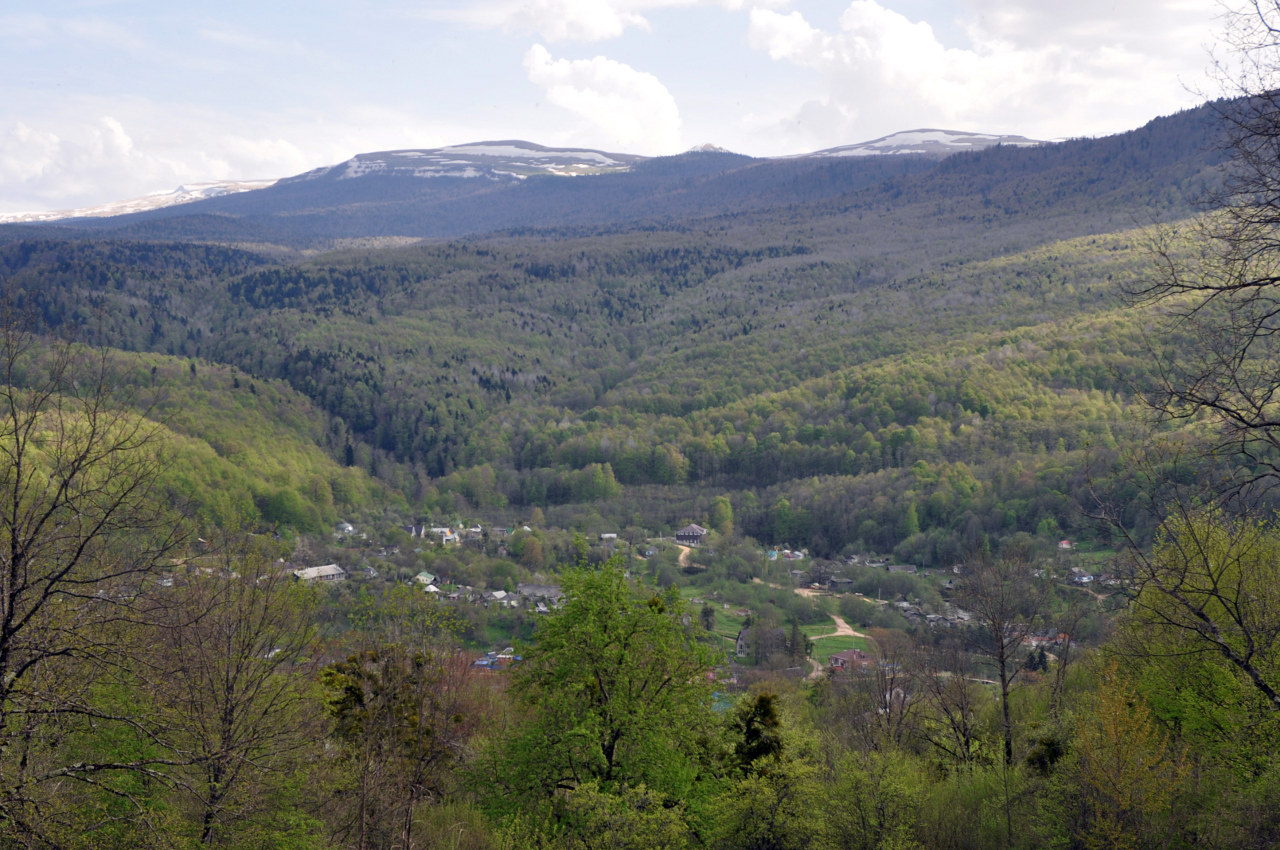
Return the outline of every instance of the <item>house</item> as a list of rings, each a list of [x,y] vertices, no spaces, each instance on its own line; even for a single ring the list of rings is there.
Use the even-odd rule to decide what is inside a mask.
[[[508,647],[502,650],[492,650],[482,657],[474,661],[472,666],[483,669],[492,670],[504,670],[512,664],[521,660],[521,656],[516,655],[513,648]]]
[[[1050,629],[1028,635],[1024,644],[1029,648],[1034,649],[1045,646],[1053,646],[1059,644],[1061,634],[1055,630]]]
[[[342,535],[352,535],[355,531],[355,527],[348,522],[343,521],[336,524],[335,529],[335,534]]]
[[[852,668],[862,668],[870,665],[874,662],[870,655],[856,648],[852,648],[829,656],[829,665],[834,670],[848,670]]]
[[[1070,550],[1074,548],[1074,547],[1070,540],[1064,539],[1059,541],[1058,545],[1058,549],[1063,550]]]
[[[436,580],[436,576],[424,570],[416,575],[414,579],[417,583],[424,585],[430,585],[434,584]]]
[[[892,573],[917,574],[917,567],[913,565],[892,564],[887,566],[887,571]]]
[[[429,532],[439,539],[442,544],[456,544],[460,542],[459,535],[452,528],[446,527],[432,527]]]
[[[550,607],[558,607],[564,594],[559,585],[539,585],[522,583],[517,585],[516,594],[528,603],[534,604],[536,610],[541,613]]]
[[[519,604],[519,598],[516,594],[501,590],[484,591],[481,597],[486,607],[491,603],[495,603],[502,607],[517,607]]]
[[[701,544],[709,532],[704,528],[695,524],[691,524],[675,532],[675,539],[677,543],[690,546],[697,546]]]
[[[340,581],[346,579],[346,572],[335,563],[321,566],[297,569],[292,572],[298,580],[305,582],[325,582]]]

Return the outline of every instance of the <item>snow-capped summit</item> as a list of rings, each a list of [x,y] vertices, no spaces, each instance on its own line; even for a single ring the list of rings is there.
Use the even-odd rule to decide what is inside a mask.
[[[371,177],[416,178],[466,178],[466,185],[450,181],[434,185],[452,194],[488,188],[488,183],[509,184],[523,181],[532,176],[586,176],[626,172],[650,157],[581,148],[550,147],[519,140],[480,141],[432,149],[412,149],[362,153],[340,163],[279,180],[227,181],[188,184],[175,190],[89,208],[45,212],[0,214],[0,223],[39,223],[75,218],[108,217],[149,211],[274,186],[287,194],[310,183],[311,189],[323,189],[325,183]],[[1033,146],[1047,143],[1013,135],[1001,135],[920,128],[861,143],[832,148],[783,159],[866,156],[892,154],[920,154],[942,157],[959,151],[978,150],[996,145]],[[691,148],[688,152],[733,155],[731,151],[710,143]],[[365,192],[375,192],[379,184],[360,183]]]
[[[709,143],[705,143],[691,148],[686,153],[714,153],[731,154],[733,152],[723,147]]]
[[[1002,135],[935,129],[918,129],[896,133],[866,142],[821,150],[807,155],[815,157],[836,157],[905,154],[925,154],[944,156],[963,151],[979,150],[998,145],[1022,147],[1038,146],[1047,143],[1017,135]]]
[[[477,142],[434,149],[399,150],[359,154],[343,163],[314,170],[290,179],[290,182],[323,178],[348,179],[369,176],[481,178],[493,180],[521,180],[533,175],[576,176],[624,171],[645,157],[575,148],[553,148],[518,140]]]

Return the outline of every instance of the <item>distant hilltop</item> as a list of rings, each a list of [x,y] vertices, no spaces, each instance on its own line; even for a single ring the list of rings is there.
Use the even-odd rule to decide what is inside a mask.
[[[537,175],[576,177],[623,172],[652,157],[579,148],[555,148],[520,140],[481,141],[433,149],[412,149],[363,153],[339,163],[278,180],[233,180],[195,183],[125,201],[71,210],[0,214],[0,223],[37,223],[79,218],[102,218],[144,212],[285,184],[322,180],[343,180],[366,177],[454,178],[513,183]],[[1019,136],[918,128],[866,142],[773,159],[785,159],[916,154],[937,157],[999,145],[1032,146],[1046,143]],[[687,153],[740,156],[720,146],[708,143],[691,148]]]
[[[981,150],[998,145],[1022,147],[1038,146],[1048,143],[1016,135],[999,135],[936,129],[918,129],[896,133],[867,142],[827,149],[800,156],[834,157],[855,156],[917,154],[944,156],[959,152]]]
[[[236,180],[205,182],[186,184],[173,190],[153,193],[138,198],[79,209],[42,212],[0,213],[0,223],[11,223],[26,222],[32,223],[57,221],[65,219],[78,218],[110,217],[154,210],[227,195],[267,188],[279,181],[275,179],[260,180]]]

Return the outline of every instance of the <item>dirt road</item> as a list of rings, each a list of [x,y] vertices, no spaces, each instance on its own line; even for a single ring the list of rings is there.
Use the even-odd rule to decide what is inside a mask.
[[[853,630],[844,619],[837,615],[831,613],[831,617],[835,623],[836,629],[834,632],[816,636],[813,639],[824,637],[851,636],[862,638],[870,640],[871,638],[866,634]]]
[[[809,640],[816,641],[822,638],[844,636],[851,636],[873,641],[870,636],[855,630],[841,617],[835,614],[830,614],[836,628],[832,632],[811,636]],[[808,678],[816,678],[821,676],[823,672],[823,662],[819,659],[810,659],[811,671]],[[806,597],[818,596],[822,592],[809,588],[796,587],[792,590],[798,595]],[[775,589],[784,590],[780,585],[764,581],[759,578],[753,578],[753,583],[764,584]]]

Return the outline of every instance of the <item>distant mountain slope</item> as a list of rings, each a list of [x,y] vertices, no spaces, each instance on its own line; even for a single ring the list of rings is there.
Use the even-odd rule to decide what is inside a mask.
[[[831,157],[917,154],[937,156],[946,156],[961,152],[970,152],[998,145],[1018,147],[1031,147],[1047,143],[1017,135],[997,135],[958,131],[931,129],[918,129],[896,133],[871,141],[826,149],[806,155],[814,157]]]
[[[484,179],[508,182],[535,175],[582,176],[624,171],[646,157],[575,148],[553,148],[518,140],[480,142],[435,149],[389,151],[361,154],[341,164],[318,169],[287,179],[286,183],[325,179],[354,179],[373,175],[391,177]]]
[[[855,209],[870,210],[916,202],[1020,215],[1032,212],[1086,215],[1123,205],[1127,214],[1154,206],[1179,214],[1191,209],[1181,198],[1210,176],[1215,164],[1208,107],[1156,120],[1137,130],[1104,138],[1039,145],[1023,138],[921,130],[801,157],[762,160],[716,150],[699,150],[672,157],[647,158],[580,149],[554,149],[519,141],[488,142],[432,150],[365,153],[344,163],[283,180],[268,188],[128,215],[53,223],[59,236],[95,234],[134,239],[172,239],[320,247],[345,240],[383,237],[450,238],[524,228],[604,229],[658,225],[726,216],[827,215]],[[38,231],[0,227],[0,240],[22,238]],[[970,152],[941,156],[960,147]]]
[[[36,223],[78,218],[92,218],[117,216],[157,209],[269,187],[278,181],[271,180],[238,180],[189,183],[168,192],[156,192],[137,198],[80,209],[42,212],[14,213],[0,213],[0,223]]]

